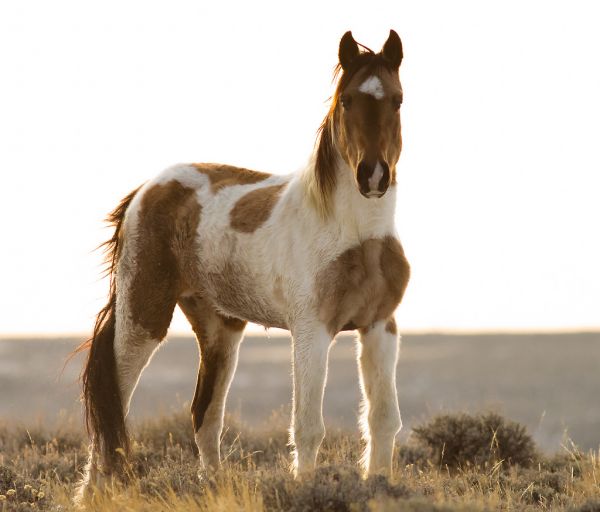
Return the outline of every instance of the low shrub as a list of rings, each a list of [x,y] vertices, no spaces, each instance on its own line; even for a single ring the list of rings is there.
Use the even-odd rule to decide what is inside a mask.
[[[464,413],[437,415],[424,425],[412,428],[416,441],[431,449],[432,463],[440,467],[463,468],[470,466],[490,466],[502,461],[508,465],[530,466],[538,457],[533,439],[527,432],[525,427],[516,422],[510,421],[495,413],[472,415]]]

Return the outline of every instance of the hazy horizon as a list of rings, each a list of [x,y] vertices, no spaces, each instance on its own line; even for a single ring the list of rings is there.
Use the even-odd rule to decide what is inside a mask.
[[[402,336],[449,336],[482,337],[498,335],[516,336],[529,335],[560,335],[583,334],[600,334],[600,327],[578,327],[576,328],[522,329],[505,328],[493,329],[454,329],[450,328],[430,329],[405,329],[398,333]],[[8,339],[21,339],[25,340],[32,339],[38,340],[43,339],[53,340],[58,339],[73,339],[90,337],[93,326],[91,326],[89,331],[57,332],[0,332],[0,341]],[[244,337],[263,338],[282,338],[291,337],[290,331],[276,328],[266,330],[261,325],[249,323],[244,333]],[[169,330],[165,338],[174,339],[181,339],[194,338],[195,336],[190,326],[190,330]],[[356,331],[345,331],[340,333],[335,337],[353,336]]]
[[[600,381],[600,374],[595,370],[600,362],[600,333],[528,335],[451,335],[406,333],[403,339],[397,374],[397,385],[404,422],[403,440],[415,423],[443,411],[480,411],[492,409],[524,424],[546,450],[558,449],[567,429],[572,439],[583,448],[597,448],[600,410],[589,406],[595,399]],[[0,342],[0,417],[29,421],[43,416],[46,424],[70,414],[78,418],[80,411],[78,376],[86,354],[78,353],[65,367],[65,360],[80,340],[71,338],[42,341],[35,339]],[[283,410],[283,417],[288,417],[291,398],[291,349],[286,337],[251,336],[241,345],[238,369],[233,380],[227,411],[246,424],[258,426],[267,420],[273,410]],[[193,393],[198,367],[198,348],[190,335],[163,344],[142,376],[133,400],[130,419],[134,422],[188,408]],[[355,342],[346,334],[330,349],[324,410],[327,424],[355,430],[359,400]]]

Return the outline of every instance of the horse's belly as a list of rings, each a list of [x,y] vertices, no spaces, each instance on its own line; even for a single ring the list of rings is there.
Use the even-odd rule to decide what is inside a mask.
[[[243,264],[228,262],[218,272],[207,272],[203,277],[207,293],[217,308],[227,315],[242,319],[268,327],[288,328],[285,312],[281,300],[277,300],[278,283],[272,283],[270,279],[259,275]]]

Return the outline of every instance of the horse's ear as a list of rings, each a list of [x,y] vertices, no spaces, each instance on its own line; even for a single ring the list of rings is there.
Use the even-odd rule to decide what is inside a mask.
[[[381,53],[384,57],[394,68],[394,69],[398,69],[402,60],[403,56],[402,44],[399,36],[394,30],[390,30],[390,33],[388,38],[384,45]]]
[[[359,54],[359,49],[357,44],[352,35],[351,31],[347,31],[341,39],[339,47],[339,61],[343,70],[345,71],[351,66],[353,62]]]

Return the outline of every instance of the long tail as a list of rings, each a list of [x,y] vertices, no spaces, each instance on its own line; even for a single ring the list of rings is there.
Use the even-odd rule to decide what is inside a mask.
[[[100,246],[105,250],[107,267],[106,272],[110,280],[110,286],[108,303],[100,311],[97,316],[92,337],[77,348],[75,352],[88,351],[88,358],[81,376],[83,389],[82,398],[85,409],[85,418],[87,430],[97,450],[103,455],[104,463],[115,469],[123,466],[124,458],[129,452],[129,443],[117,374],[114,346],[116,318],[116,291],[115,272],[120,253],[123,224],[126,211],[137,192],[138,188],[125,197],[106,220],[114,227],[113,237]]]

